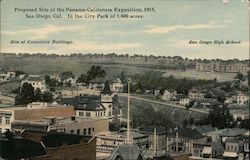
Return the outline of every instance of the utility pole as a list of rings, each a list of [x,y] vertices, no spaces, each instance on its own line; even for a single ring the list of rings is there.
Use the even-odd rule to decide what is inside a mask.
[[[127,114],[127,143],[130,143],[130,80],[128,80],[128,106],[127,111],[128,109]]]

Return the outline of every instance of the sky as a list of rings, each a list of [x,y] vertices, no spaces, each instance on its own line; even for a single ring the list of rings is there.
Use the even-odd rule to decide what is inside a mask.
[[[76,0],[72,1],[68,0],[45,0],[41,1],[37,0],[1,0],[1,53],[45,53],[49,54],[92,53],[101,53],[105,54],[112,53],[133,55],[134,54],[165,56],[180,56],[190,58],[196,58],[217,59],[215,58],[228,59],[236,58],[241,59],[249,59],[249,3],[242,0],[230,0],[226,3],[221,0],[127,0],[94,0],[90,1]],[[54,13],[61,14],[63,18],[53,18],[49,19],[37,18],[25,18],[25,13],[21,12],[15,12],[15,8],[54,8],[109,8],[113,9],[114,7],[123,8],[154,8],[156,12],[128,12],[129,15],[139,14],[144,18],[136,19],[117,18],[113,19],[72,19],[66,18],[69,12]],[[61,40],[72,41],[72,44],[15,44],[9,43],[13,40],[19,41],[26,40],[44,41]],[[227,40],[240,41],[240,44],[189,44],[190,40],[199,42],[202,41],[213,41],[217,40],[226,42]],[[88,12],[70,12],[70,14],[78,14],[83,15]],[[39,12],[39,14],[55,14],[50,12]],[[117,14],[122,15],[118,12],[112,12],[107,15]],[[95,12],[87,13],[97,16]]]

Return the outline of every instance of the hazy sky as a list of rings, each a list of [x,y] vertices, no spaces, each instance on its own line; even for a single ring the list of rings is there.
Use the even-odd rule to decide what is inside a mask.
[[[78,0],[73,1],[65,0],[45,0],[41,1],[37,0],[2,0],[1,5],[1,52],[22,53],[54,53],[59,54],[82,53],[101,53],[134,54],[172,56],[176,55],[191,58],[217,58],[228,59],[232,58],[249,59],[249,3],[238,0],[231,0],[227,3],[224,3],[220,0],[156,0],[97,0],[88,1]],[[156,13],[137,13],[143,15],[143,19],[68,19],[64,18],[60,19],[32,19],[24,18],[25,14],[13,11],[15,7],[22,8],[37,8],[41,7],[54,8],[64,8],[68,7],[73,8],[85,8],[89,7],[100,8],[137,8],[154,7]],[[68,45],[42,44],[11,44],[10,40],[38,40],[62,40],[73,41],[73,44]],[[189,40],[194,40],[198,41],[203,40],[208,41],[221,40],[225,41],[229,40],[240,41],[240,44],[221,44],[223,45],[213,44],[208,45],[202,44],[188,44]],[[65,16],[68,14],[64,11],[61,16]],[[134,12],[130,14],[138,14]],[[83,15],[86,13],[78,13]]]

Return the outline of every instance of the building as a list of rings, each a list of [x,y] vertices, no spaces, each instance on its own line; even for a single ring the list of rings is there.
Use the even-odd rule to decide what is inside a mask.
[[[207,137],[194,130],[190,128],[182,127],[184,128],[178,128],[174,130],[168,132],[167,137],[167,151],[170,152],[182,152],[191,154],[192,156],[196,156],[201,157],[204,146],[207,142]]]
[[[16,77],[16,70],[13,68],[12,68],[8,70],[6,75],[7,75],[8,78],[12,78]]]
[[[24,83],[28,83],[31,84],[34,89],[34,90],[39,89],[40,89],[41,92],[43,92],[47,90],[47,86],[46,86],[44,78],[41,77],[36,75],[32,75],[34,76],[30,76],[28,77],[22,81],[22,86]]]
[[[60,133],[53,133],[31,132],[26,131],[21,134],[15,135],[8,133],[8,137],[0,137],[0,157],[6,159],[29,159],[40,160],[69,159],[94,160],[96,159],[96,142],[94,138],[87,136],[72,135],[68,134]]]
[[[150,150],[146,152],[148,152],[153,154],[154,149],[155,149],[158,155],[162,155],[166,150],[166,129],[162,127],[159,127],[150,126],[146,127],[143,127],[139,128],[138,132],[142,134],[144,134],[148,136],[148,150]],[[145,157],[151,157],[155,155],[153,155],[148,155]],[[156,142],[156,147],[155,145]],[[150,152],[151,150],[151,153]]]
[[[247,119],[249,119],[249,110],[230,110],[230,112],[232,115],[234,119],[234,120],[239,121]]]
[[[118,78],[118,79],[111,81],[110,88],[112,92],[117,93],[122,93],[124,89],[124,85],[122,81]]]
[[[0,83],[7,82],[7,76],[6,72],[5,72],[2,70],[0,70]]]
[[[194,99],[199,99],[204,98],[205,94],[205,93],[197,89],[193,88],[190,90],[189,89],[188,96],[189,98]]]
[[[236,96],[236,100],[238,105],[239,104],[243,105],[249,102],[249,93],[245,92],[239,92]]]
[[[172,100],[172,99],[176,94],[177,96],[177,91],[172,89],[166,89],[163,94],[162,96],[162,100],[168,101]]]
[[[122,111],[119,106],[118,102],[116,102],[116,96],[112,96],[107,94],[103,94],[99,96],[92,95],[90,96],[84,95],[86,96],[80,96],[74,97],[62,98],[59,103],[65,104],[68,105],[73,105],[75,108],[76,112],[76,116],[88,118],[98,118],[98,119],[102,118],[106,118],[110,119],[110,121],[114,120],[116,118],[121,119],[122,117]]]
[[[184,97],[186,98],[181,98],[179,102],[180,105],[184,106],[188,106],[190,103],[190,98]]]
[[[196,63],[196,71],[214,72],[231,72],[235,73],[240,72],[247,72],[249,70],[249,66],[248,63],[236,62],[232,62],[224,61],[226,62],[220,61],[211,61],[209,62],[200,62]]]
[[[227,140],[226,138],[225,145],[225,150],[223,156],[226,159],[236,159],[240,157],[238,156],[242,155],[239,153],[243,153],[243,141],[238,139],[234,139],[228,138]]]
[[[3,133],[7,131],[12,131],[12,130],[11,126],[14,121],[41,121],[43,118],[48,117],[60,117],[62,118],[71,117],[76,114],[75,113],[74,108],[73,106],[60,106],[62,105],[54,106],[49,105],[46,103],[41,103],[37,102],[30,104],[27,106],[19,106],[3,108],[0,108],[0,131]]]
[[[96,135],[97,147],[97,152],[105,153],[109,153],[110,154],[119,146],[123,144],[126,144],[127,136],[127,132],[126,131],[119,133],[113,132],[102,134]],[[130,138],[132,139],[132,143],[135,144],[141,149],[145,150],[148,146],[148,136],[135,131],[130,131]]]
[[[141,151],[137,145],[131,144],[123,144],[121,145],[120,145],[116,148],[112,154],[108,159],[109,160],[145,160],[145,159]]]

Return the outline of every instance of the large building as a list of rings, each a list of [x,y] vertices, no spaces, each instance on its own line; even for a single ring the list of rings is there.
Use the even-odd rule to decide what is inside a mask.
[[[61,105],[53,106],[46,104],[48,103],[41,103],[37,102],[30,104],[27,106],[16,106],[5,108],[1,108],[0,111],[0,132],[4,133],[4,132],[8,131],[12,131],[12,127],[11,126],[14,121],[30,121],[37,122],[37,123],[47,117],[59,117],[64,118],[71,117],[76,114],[75,113],[74,108],[73,106],[66,106],[66,107]]]
[[[25,79],[22,81],[22,85],[25,83],[27,83],[31,84],[34,89],[34,90],[39,89],[40,89],[41,92],[43,92],[47,90],[47,88],[44,78],[41,77],[36,75],[32,75],[34,76],[30,76]]]
[[[215,62],[212,61],[208,62],[200,62],[196,63],[196,69],[197,71],[214,72],[246,72],[249,70],[249,65],[248,63],[236,62],[225,62],[219,61]]]

